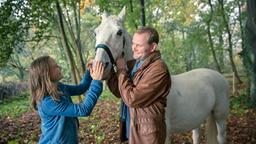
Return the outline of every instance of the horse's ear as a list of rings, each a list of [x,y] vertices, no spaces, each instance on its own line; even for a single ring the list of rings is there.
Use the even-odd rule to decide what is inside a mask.
[[[102,20],[102,21],[106,20],[108,15],[105,11],[104,11],[102,15],[101,14]]]
[[[126,7],[124,6],[118,16],[121,21],[124,21],[125,17],[125,11]]]

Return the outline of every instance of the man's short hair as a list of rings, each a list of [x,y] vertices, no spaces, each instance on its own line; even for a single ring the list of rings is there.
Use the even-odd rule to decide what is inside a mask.
[[[159,35],[156,29],[155,29],[151,27],[141,27],[135,32],[140,34],[145,33],[149,33],[150,37],[149,35],[148,44],[156,43],[157,45],[159,41]]]

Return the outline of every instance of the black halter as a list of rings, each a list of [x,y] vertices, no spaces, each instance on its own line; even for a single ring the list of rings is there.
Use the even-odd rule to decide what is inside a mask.
[[[108,46],[104,44],[98,44],[96,47],[96,52],[98,48],[100,48],[104,49],[107,53],[109,57],[112,64],[115,65],[116,65],[115,61],[111,52]]]
[[[115,60],[111,52],[109,47],[107,45],[103,44],[98,44],[95,49],[96,52],[98,48],[101,48],[105,50],[109,57],[112,64],[112,68],[113,67],[115,71],[117,71],[116,64]],[[123,48],[124,50],[125,43],[125,39],[123,36]]]

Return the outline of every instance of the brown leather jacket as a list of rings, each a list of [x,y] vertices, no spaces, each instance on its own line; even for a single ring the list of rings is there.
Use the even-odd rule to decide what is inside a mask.
[[[117,72],[117,76],[112,77],[108,82],[108,85],[113,94],[120,98],[120,93],[123,100],[129,108],[131,118],[129,143],[134,144],[142,144],[146,143],[148,144],[152,143],[156,144],[160,144],[164,143],[166,136],[165,114],[166,98],[170,90],[171,84],[171,80],[169,72],[167,66],[161,58],[161,54],[157,51],[150,54],[144,61],[144,62],[135,74],[132,81],[129,77],[129,73],[123,70]],[[129,72],[131,71],[133,64],[128,64]]]

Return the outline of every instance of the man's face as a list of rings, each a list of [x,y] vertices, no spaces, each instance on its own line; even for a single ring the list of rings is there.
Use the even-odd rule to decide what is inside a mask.
[[[150,45],[148,44],[149,34],[150,33],[135,33],[133,37],[132,44],[133,57],[138,60],[144,60],[149,54],[155,50],[155,43],[154,43]]]

